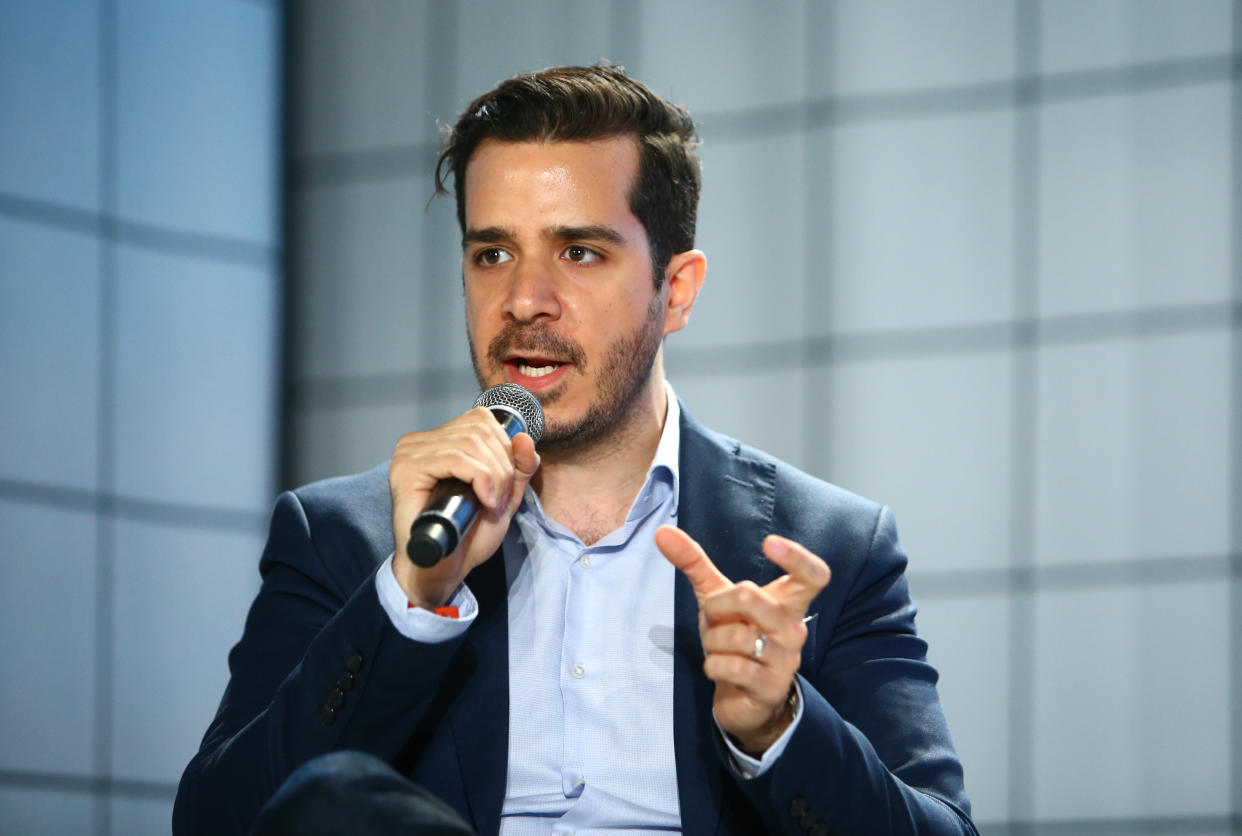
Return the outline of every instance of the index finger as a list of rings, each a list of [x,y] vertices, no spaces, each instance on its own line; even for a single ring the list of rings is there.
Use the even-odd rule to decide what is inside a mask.
[[[771,533],[763,542],[763,550],[766,557],[783,569],[787,574],[763,587],[784,604],[803,614],[818,594],[825,588],[831,578],[831,572],[827,564],[819,557],[795,541]]]
[[[716,592],[730,587],[734,584],[715,567],[700,545],[685,532],[671,525],[663,525],[655,532],[655,543],[662,553],[674,566],[685,574],[694,589],[697,598],[701,599]]]

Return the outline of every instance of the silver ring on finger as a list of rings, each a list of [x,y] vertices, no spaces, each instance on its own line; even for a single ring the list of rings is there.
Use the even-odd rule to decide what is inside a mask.
[[[768,641],[768,637],[764,633],[759,633],[755,640],[751,653],[753,659],[757,661],[762,660]]]

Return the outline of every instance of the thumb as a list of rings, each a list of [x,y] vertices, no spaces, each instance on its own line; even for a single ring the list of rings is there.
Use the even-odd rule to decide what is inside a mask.
[[[535,449],[535,443],[527,433],[520,433],[512,438],[513,457],[515,470],[513,483],[510,493],[510,502],[515,506],[519,504],[527,486],[540,465],[541,460]]]
[[[516,474],[515,478],[522,481],[523,486],[530,481],[540,464],[540,458],[535,449],[535,443],[529,435],[523,432],[516,435],[512,440],[512,445]]]

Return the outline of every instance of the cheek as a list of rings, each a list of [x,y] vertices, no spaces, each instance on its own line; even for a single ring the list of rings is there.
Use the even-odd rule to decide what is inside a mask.
[[[466,335],[472,350],[481,356],[486,352],[489,336],[485,332],[485,320],[467,306],[466,315]]]
[[[467,291],[464,296],[464,304],[467,329],[472,333],[476,333],[481,328],[485,328],[488,321],[488,301],[479,294]]]

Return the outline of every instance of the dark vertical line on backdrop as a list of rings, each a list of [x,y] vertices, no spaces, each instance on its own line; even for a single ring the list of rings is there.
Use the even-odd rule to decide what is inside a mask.
[[[835,253],[834,216],[836,127],[831,103],[826,113],[812,113],[809,107],[802,108],[803,224],[803,336],[800,356],[803,391],[802,436],[802,467],[822,478],[832,480],[831,426],[833,422],[832,384],[836,357],[815,356],[814,346],[832,344],[824,338],[832,332],[833,285],[837,278],[834,262]],[[804,96],[809,100],[835,101],[836,82],[833,64],[835,53],[835,4],[809,3],[804,7]]]
[[[1236,557],[1242,553],[1242,425],[1242,380],[1239,375],[1242,365],[1242,238],[1235,233],[1231,238],[1232,295],[1234,306],[1230,343],[1232,364],[1230,403],[1231,421],[1230,460],[1232,464],[1230,505],[1231,513],[1230,551],[1235,556],[1230,588],[1230,638],[1229,642],[1231,705],[1242,705],[1242,573]],[[1242,2],[1232,4],[1232,44],[1235,67],[1231,84],[1231,172],[1230,229],[1238,230],[1242,220],[1242,80],[1238,71],[1242,64]],[[1233,833],[1242,833],[1242,721],[1235,710],[1231,715],[1231,756],[1230,771],[1232,794]]]
[[[642,4],[628,0],[612,0],[609,7],[609,22],[608,51],[607,59],[623,65],[630,76],[642,78]]]
[[[1040,8],[1038,0],[1026,0],[1015,6],[1014,33],[1013,138],[1012,182],[1013,314],[1015,323],[1026,323],[1011,330],[1011,437],[1010,558],[1011,562],[1009,644],[1010,657],[1009,708],[1010,757],[1008,794],[1010,822],[1031,822],[1035,816],[1035,744],[1032,725],[1035,715],[1035,604],[1033,582],[1037,457],[1038,357],[1033,322],[1038,312],[1039,172],[1040,62]],[[1026,826],[1015,824],[1018,833]]]
[[[99,274],[100,287],[97,451],[97,493],[103,496],[115,495],[118,275],[116,221],[117,209],[117,108],[118,14],[115,0],[101,0],[99,7],[99,147],[101,226]],[[111,504],[96,502],[96,556],[94,663],[94,734],[92,748],[93,771],[96,781],[112,777],[114,656],[115,518]],[[111,831],[112,798],[107,792],[92,796],[93,829],[96,836],[108,836]]]
[[[296,216],[297,197],[304,185],[296,176],[294,135],[298,124],[300,101],[297,80],[301,77],[302,33],[299,23],[303,14],[314,14],[313,10],[294,13],[294,6],[281,4],[274,8],[279,16],[280,116],[278,145],[279,163],[279,262],[280,328],[277,364],[280,383],[280,400],[276,417],[278,432],[277,486],[283,491],[295,487],[297,469],[295,463],[299,441],[296,437],[294,367],[305,312],[300,300],[303,295],[298,292],[302,272],[300,263],[302,239],[298,232],[302,218]]]
[[[428,7],[428,26],[425,38],[423,73],[425,102],[440,124],[452,125],[460,109],[482,91],[461,91],[462,83],[458,59],[458,33],[460,25],[460,11],[457,3],[430,3]],[[443,357],[443,342],[446,338],[441,289],[444,283],[455,283],[460,288],[461,276],[442,275],[440,266],[445,247],[454,247],[457,237],[445,239],[428,212],[422,212],[419,220],[420,240],[418,292],[419,302],[418,310],[410,312],[419,333],[418,344],[420,355],[426,358]],[[413,417],[419,426],[430,425],[433,398],[441,392],[423,388],[414,394],[417,411]],[[447,201],[454,219],[453,228],[456,233],[454,183],[448,196],[435,197],[436,201]],[[465,338],[464,329],[450,332],[457,338]],[[427,173],[431,174],[432,160],[427,160]]]

